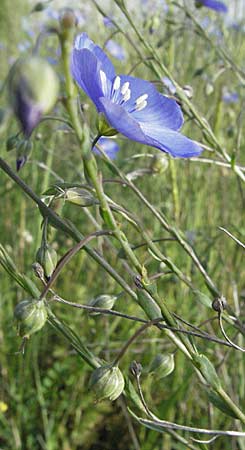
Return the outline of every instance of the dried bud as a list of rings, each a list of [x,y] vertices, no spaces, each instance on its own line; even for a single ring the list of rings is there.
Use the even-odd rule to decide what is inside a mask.
[[[22,337],[28,338],[30,336],[41,329],[44,325],[47,319],[47,310],[43,300],[29,299],[28,300],[24,300],[19,303],[15,308],[14,313],[15,318],[17,322],[17,328],[18,334]]]
[[[220,312],[221,312],[226,309],[227,303],[226,298],[223,296],[219,297],[217,297],[213,300],[212,305],[212,307],[215,311]]]
[[[25,164],[32,151],[33,147],[33,143],[29,140],[23,140],[21,141],[20,141],[17,147],[16,164],[16,170],[19,171]]]
[[[41,265],[44,271],[44,274],[48,280],[51,276],[57,264],[57,254],[56,252],[49,244],[43,243],[37,252],[36,257],[37,262]]]
[[[118,297],[110,295],[104,294],[93,299],[89,302],[89,306],[111,310],[113,307],[117,298]],[[97,315],[100,313],[95,312],[91,312],[92,315]]]
[[[136,362],[137,361],[133,361],[130,365],[130,370],[133,376],[138,377],[141,375],[142,370],[142,366],[141,364]]]
[[[94,390],[97,400],[101,400],[106,399],[115,400],[119,397],[123,390],[125,384],[123,376],[119,368],[117,367],[112,367],[111,365],[107,366],[102,366],[98,368],[93,372],[89,382],[90,388]]]
[[[151,364],[148,371],[150,373],[154,373],[158,379],[161,379],[167,376],[172,373],[175,367],[174,356],[173,354],[169,354],[161,355],[163,354],[160,354],[156,355]]]
[[[64,8],[60,16],[60,24],[62,29],[66,29],[73,28],[77,26],[77,19],[76,15],[72,9],[70,8]]]
[[[54,105],[57,99],[59,84],[57,76],[50,65],[44,60],[38,57],[33,56],[33,57],[19,59],[13,66],[10,72],[8,85],[10,104],[12,105],[14,112],[21,124],[24,134],[28,137],[40,120],[42,115],[48,112]]]
[[[167,169],[169,164],[167,157],[162,154],[156,154],[152,159],[150,169],[156,174],[160,174],[164,173]]]
[[[65,193],[65,200],[71,203],[82,207],[86,207],[91,206],[98,203],[96,199],[94,197],[91,192],[85,189],[82,189],[74,187],[75,188],[69,188]]]

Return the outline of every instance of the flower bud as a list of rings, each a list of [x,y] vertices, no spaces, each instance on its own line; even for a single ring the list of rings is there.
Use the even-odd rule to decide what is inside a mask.
[[[13,108],[14,112],[21,124],[24,134],[28,137],[40,120],[42,115],[48,112],[54,105],[57,99],[59,84],[57,76],[50,65],[44,60],[35,56],[27,58],[21,58],[15,63],[10,72],[8,86],[10,103]]]
[[[152,159],[150,167],[153,173],[157,174],[161,174],[165,172],[167,170],[169,163],[169,162],[165,155],[161,154],[156,154]]]
[[[45,276],[48,280],[50,278],[57,264],[57,254],[55,250],[48,244],[44,243],[43,242],[41,246],[38,250],[36,254],[36,258],[37,262],[41,265],[44,271]]]
[[[169,354],[161,355],[163,354],[159,354],[157,355],[156,355],[151,364],[148,371],[150,373],[154,373],[158,379],[160,379],[164,378],[173,372],[173,371],[175,367],[174,356],[173,354]]]
[[[71,203],[82,207],[86,207],[91,206],[98,203],[96,199],[94,197],[91,192],[85,189],[82,189],[74,187],[75,188],[70,188],[66,190],[65,195],[65,200]]]
[[[28,158],[31,153],[33,148],[33,144],[31,141],[27,140],[24,140],[20,141],[17,147],[16,167],[17,172],[24,166]]]
[[[28,299],[29,300],[24,300],[19,303],[15,308],[14,313],[15,318],[17,322],[17,330],[18,334],[22,337],[28,338],[33,334],[41,329],[44,325],[47,319],[47,310],[43,301],[44,300]]]
[[[125,385],[124,378],[119,368],[117,367],[113,367],[110,365],[102,366],[98,368],[93,372],[89,382],[90,386],[95,392],[96,397],[98,401],[105,399],[115,400],[119,397],[123,390]]]
[[[89,302],[89,306],[111,310],[113,307],[117,298],[118,297],[110,295],[104,294],[93,299]],[[97,315],[100,313],[94,312],[90,313],[93,315]]]
[[[9,137],[6,142],[6,150],[9,151],[10,151],[16,148],[18,145],[20,141],[17,135],[13,135]]]

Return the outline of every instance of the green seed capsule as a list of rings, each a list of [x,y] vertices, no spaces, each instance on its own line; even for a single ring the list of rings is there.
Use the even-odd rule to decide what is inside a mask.
[[[41,329],[44,325],[47,319],[47,310],[45,305],[43,301],[39,301],[35,299],[28,299],[22,301],[15,307],[14,314],[15,318],[17,322],[17,331],[20,336],[28,338],[33,334]]]
[[[169,164],[168,160],[164,155],[160,154],[159,155],[155,155],[152,160],[150,168],[151,168],[152,172],[156,174],[160,174],[164,173],[167,169]]]
[[[36,256],[36,260],[42,267],[44,271],[45,277],[50,278],[57,264],[57,254],[55,250],[48,244],[42,244],[40,248],[38,250]]]
[[[174,356],[173,354],[169,354],[161,355],[163,354],[159,354],[157,355],[156,355],[152,362],[148,371],[150,373],[154,373],[158,379],[161,379],[167,376],[173,372],[175,365],[174,360]]]
[[[89,306],[97,307],[98,308],[102,308],[110,310],[112,309],[114,305],[117,298],[116,296],[109,295],[103,294],[93,299],[89,302]],[[100,313],[94,312],[90,313],[94,315],[96,315]]]
[[[98,202],[91,193],[91,192],[85,189],[82,189],[74,187],[75,188],[70,188],[66,190],[65,196],[65,200],[71,203],[82,207],[86,207],[91,206],[98,203]]]
[[[111,365],[107,366],[102,366],[95,370],[92,375],[90,379],[90,388],[94,390],[96,397],[99,401],[104,399],[115,400],[119,397],[123,390],[125,385],[124,378],[119,368],[117,367],[112,367]]]

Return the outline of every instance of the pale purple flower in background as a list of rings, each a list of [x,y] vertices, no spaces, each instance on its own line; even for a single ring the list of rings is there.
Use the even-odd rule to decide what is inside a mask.
[[[115,140],[114,138],[101,137],[98,141],[97,143],[107,155],[109,157],[112,159],[115,159],[119,150],[119,146]],[[93,149],[94,153],[100,155],[100,152],[94,145]]]
[[[176,92],[176,88],[172,82],[168,77],[164,77],[163,76],[162,81],[164,85],[173,96]]]
[[[106,44],[106,48],[111,55],[115,58],[121,61],[125,60],[126,58],[126,53],[124,49],[115,41],[111,39],[109,40],[108,40]]]
[[[225,91],[222,96],[222,100],[226,103],[229,104],[233,103],[237,103],[239,100],[239,96],[237,92],[233,92]]]

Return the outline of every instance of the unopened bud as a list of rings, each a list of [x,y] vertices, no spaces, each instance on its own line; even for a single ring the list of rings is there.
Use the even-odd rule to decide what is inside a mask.
[[[89,306],[93,306],[93,307],[106,309],[111,310],[113,307],[117,298],[118,297],[110,295],[104,294],[93,299],[89,302]],[[95,315],[100,314],[96,312],[93,312],[90,314]]]
[[[17,322],[17,331],[19,336],[27,338],[33,334],[41,329],[44,325],[47,319],[47,309],[42,299],[41,301],[34,299],[27,299],[29,300],[24,300],[19,303],[16,307],[14,311],[14,315]]]
[[[174,356],[173,354],[169,354],[161,355],[163,354],[160,354],[156,355],[151,364],[148,371],[150,373],[154,373],[158,379],[161,379],[167,376],[172,373],[175,367]]]
[[[23,167],[31,153],[33,148],[33,144],[31,141],[27,140],[24,140],[20,141],[17,147],[16,167],[17,172],[18,171]]]
[[[165,172],[167,170],[169,163],[169,162],[166,156],[162,154],[156,154],[152,159],[150,167],[153,173],[157,174],[161,174]]]
[[[93,372],[89,382],[90,388],[94,390],[97,400],[109,399],[110,400],[115,400],[119,397],[123,390],[125,385],[124,378],[119,368],[110,366],[102,366],[98,368]]]
[[[6,150],[9,151],[10,151],[16,148],[18,145],[20,141],[17,135],[12,135],[14,136],[11,136],[7,139],[6,144]]]
[[[38,57],[34,56],[27,58],[21,58],[15,63],[10,72],[8,86],[10,103],[13,108],[14,112],[21,124],[24,134],[28,137],[41,118],[43,114],[47,113],[54,105],[57,99],[59,84],[57,76],[50,65],[44,60]]]
[[[48,244],[43,243],[37,252],[36,257],[37,262],[41,265],[44,271],[44,274],[48,280],[51,276],[57,264],[57,254],[53,247],[52,247]]]
[[[67,189],[65,193],[65,200],[71,203],[82,207],[86,207],[94,205],[98,203],[97,201],[90,191],[87,190],[74,187],[74,188]]]

